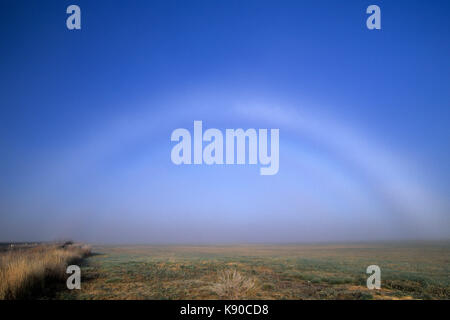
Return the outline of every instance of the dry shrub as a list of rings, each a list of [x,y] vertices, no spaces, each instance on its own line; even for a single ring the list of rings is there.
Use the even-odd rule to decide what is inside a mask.
[[[59,245],[39,245],[31,248],[12,250],[0,254],[0,299],[17,299],[28,298],[33,293],[42,289],[47,285],[53,282],[62,280],[67,276],[65,272],[68,265],[76,262],[89,255],[91,251],[89,246],[75,245],[71,245],[63,247]]]
[[[256,291],[257,287],[256,282],[254,278],[246,277],[236,270],[225,270],[219,273],[217,283],[213,284],[211,288],[220,298],[227,299],[237,299],[244,298],[250,295]]]

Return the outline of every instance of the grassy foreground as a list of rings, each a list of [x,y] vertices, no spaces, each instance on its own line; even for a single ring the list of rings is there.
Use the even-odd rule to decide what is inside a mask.
[[[66,276],[66,267],[73,263],[77,263],[83,258],[89,255],[90,251],[88,246],[69,244],[57,244],[17,245],[11,245],[0,247],[0,299],[32,299],[39,298],[43,296],[52,296],[58,290],[64,287]]]
[[[82,263],[82,290],[63,290],[58,292],[56,298],[61,299],[450,299],[450,245],[446,243],[410,243],[408,244],[353,244],[331,245],[283,245],[277,246],[263,245],[221,246],[99,246],[92,248],[96,253]],[[367,290],[366,285],[366,267],[373,264],[380,266],[382,290]]]

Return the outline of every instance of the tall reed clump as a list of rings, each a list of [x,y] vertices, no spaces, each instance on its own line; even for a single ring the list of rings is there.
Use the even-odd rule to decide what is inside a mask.
[[[241,299],[246,297],[252,294],[257,290],[257,286],[256,282],[254,278],[246,277],[236,270],[225,270],[219,273],[217,282],[210,287],[220,298],[229,299]]]
[[[0,253],[0,299],[23,299],[32,298],[47,287],[55,282],[64,280],[67,276],[66,271],[67,266],[76,262],[87,256],[91,253],[90,247],[82,245],[76,245],[72,244],[66,245],[46,244],[48,245],[39,245],[31,248],[10,250]]]

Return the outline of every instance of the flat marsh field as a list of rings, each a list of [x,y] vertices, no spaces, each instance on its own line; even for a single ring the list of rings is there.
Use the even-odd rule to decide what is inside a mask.
[[[363,244],[271,245],[193,246],[160,246],[139,245],[131,246],[92,246],[93,255],[82,261],[81,267],[82,273],[81,290],[62,289],[52,298],[61,299],[450,299],[450,243],[446,242],[427,243]],[[367,279],[366,268],[370,265],[378,265],[381,269],[381,290],[368,290],[366,284]]]

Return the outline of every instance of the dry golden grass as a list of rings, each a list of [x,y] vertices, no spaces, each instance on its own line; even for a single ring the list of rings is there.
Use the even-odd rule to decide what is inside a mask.
[[[81,245],[74,245],[72,244],[64,246],[53,244],[40,245],[30,248],[10,250],[0,253],[0,299],[19,299],[28,297],[33,292],[56,280],[64,279],[67,265],[75,262],[90,254],[90,247]]]
[[[219,273],[218,281],[211,286],[211,290],[215,292],[220,298],[227,299],[240,299],[244,298],[253,292],[256,288],[256,282],[254,278],[246,277],[236,270],[224,270]]]

